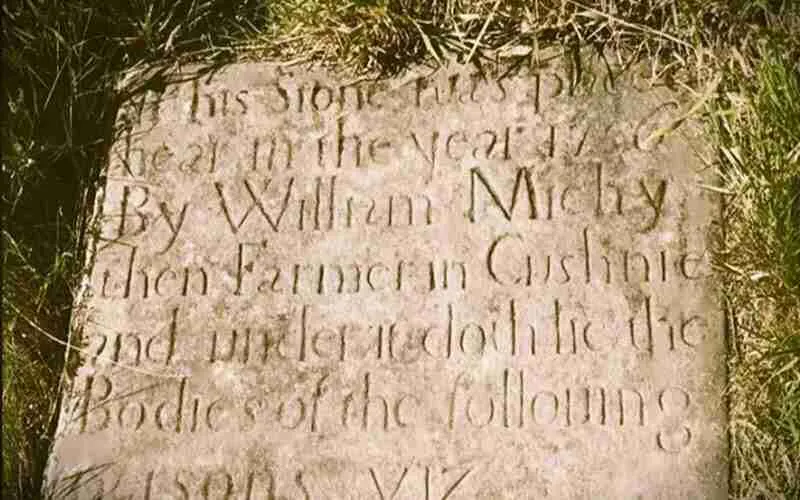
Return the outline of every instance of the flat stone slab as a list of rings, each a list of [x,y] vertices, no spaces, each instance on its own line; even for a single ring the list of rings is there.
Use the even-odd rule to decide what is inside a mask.
[[[579,68],[555,60],[549,64],[505,69],[450,66],[435,72],[416,70],[394,79],[353,81],[321,69],[243,63],[141,95],[123,108],[96,214],[98,225],[85,293],[76,306],[74,339],[81,339],[82,362],[65,395],[45,490],[55,498],[202,499],[544,499],[722,499],[728,497],[724,328],[709,252],[718,206],[701,130],[682,115],[691,104],[665,86],[651,85],[634,69],[620,75],[590,60]]]

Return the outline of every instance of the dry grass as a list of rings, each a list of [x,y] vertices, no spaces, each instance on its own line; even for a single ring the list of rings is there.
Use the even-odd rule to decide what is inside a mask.
[[[718,258],[726,276],[726,295],[734,312],[731,352],[731,429],[736,486],[742,498],[800,498],[800,77],[788,62],[771,54],[753,68],[753,83],[747,100],[731,97],[729,112],[718,120],[724,181],[731,194],[727,217],[729,227]]]
[[[383,0],[283,0],[279,1],[139,0],[118,3],[86,0],[15,0],[3,5],[3,161],[4,379],[3,384],[4,496],[26,498],[37,496],[56,404],[58,380],[64,355],[62,346],[41,335],[42,330],[62,340],[66,336],[72,287],[81,263],[83,218],[97,180],[119,98],[113,87],[120,73],[131,68],[193,60],[221,63],[237,58],[272,58],[319,61],[373,74],[395,74],[411,63],[442,64],[451,59],[476,61],[496,52],[510,58],[535,58],[546,48],[570,50],[589,46],[616,53],[627,60],[648,60],[655,75],[697,91],[705,105],[698,106],[719,146],[719,169],[729,195],[726,236],[716,259],[726,282],[724,292],[732,310],[731,375],[731,422],[734,498],[800,498],[800,228],[800,67],[800,2],[793,0]]]

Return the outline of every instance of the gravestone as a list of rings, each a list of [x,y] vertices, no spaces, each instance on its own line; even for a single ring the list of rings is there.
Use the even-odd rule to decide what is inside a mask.
[[[691,103],[637,69],[622,72],[590,60],[579,66],[557,61],[514,69],[492,65],[415,70],[391,80],[351,80],[325,69],[243,63],[137,96],[119,111],[119,138],[111,148],[105,186],[98,195],[91,273],[76,308],[74,338],[80,339],[81,364],[65,393],[45,491],[56,498],[195,499],[304,499],[617,498],[624,499],[727,498],[727,456],[724,329],[709,254],[718,207],[701,130],[684,115]]]

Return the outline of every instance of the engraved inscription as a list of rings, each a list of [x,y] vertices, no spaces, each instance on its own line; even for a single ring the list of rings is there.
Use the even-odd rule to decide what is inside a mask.
[[[100,193],[84,291],[75,308],[74,342],[81,359],[63,394],[58,432],[47,474],[47,492],[56,498],[291,499],[449,500],[483,498],[725,498],[724,338],[710,250],[715,229],[716,201],[702,155],[707,148],[688,114],[686,98],[613,58],[578,53],[507,66],[486,60],[478,67],[415,68],[393,78],[352,80],[323,68],[240,63],[197,78],[183,78],[133,97],[120,108],[118,140],[110,148],[106,181]]]

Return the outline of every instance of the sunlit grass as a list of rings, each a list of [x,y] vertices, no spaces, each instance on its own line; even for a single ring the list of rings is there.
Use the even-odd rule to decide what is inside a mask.
[[[730,102],[729,112],[718,120],[724,183],[731,193],[727,211],[727,231],[720,250],[721,265],[726,269],[726,293],[734,312],[731,365],[731,426],[736,485],[744,498],[800,498],[800,75],[782,55],[772,52],[754,68],[754,80],[741,84],[748,99]]]

